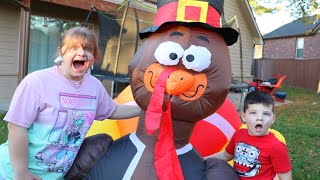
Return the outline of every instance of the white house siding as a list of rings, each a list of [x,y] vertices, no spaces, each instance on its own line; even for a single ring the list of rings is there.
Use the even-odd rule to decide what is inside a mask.
[[[255,26],[253,22],[249,12],[246,6],[245,0],[224,0],[224,9],[225,17],[226,21],[230,20],[232,17],[237,16],[237,19],[240,29],[242,45],[242,49],[243,71],[243,81],[249,82],[248,81],[252,80],[251,70],[251,66],[253,55],[252,49],[254,44],[259,43],[260,39]],[[241,76],[240,50],[240,38],[238,38],[238,42],[233,45],[234,46],[229,47],[232,64],[232,71],[234,79],[240,80]],[[232,28],[238,28],[235,21]]]
[[[12,6],[0,3],[0,106],[3,102],[7,102],[11,99],[17,85],[18,65],[18,47],[19,25],[19,10]]]

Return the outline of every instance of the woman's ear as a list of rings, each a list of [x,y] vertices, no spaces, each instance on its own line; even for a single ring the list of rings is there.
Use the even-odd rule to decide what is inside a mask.
[[[62,56],[61,49],[62,48],[58,47],[57,50],[58,55],[61,56]]]
[[[59,48],[58,46],[57,51],[58,56],[56,57],[54,61],[56,65],[58,65],[62,64],[63,61],[63,57],[62,56],[60,46]]]

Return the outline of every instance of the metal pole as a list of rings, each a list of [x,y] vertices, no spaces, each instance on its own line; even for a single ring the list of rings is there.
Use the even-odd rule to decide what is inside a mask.
[[[87,24],[93,10],[93,8],[96,8],[94,7],[96,6],[92,5],[89,12],[87,16],[84,24],[83,27],[87,27]]]
[[[243,59],[242,46],[242,42],[240,28],[238,28],[239,32],[239,41],[240,45],[239,43],[240,49],[240,64],[241,76],[240,80],[241,78],[241,82],[243,82]]]
[[[111,94],[111,98],[113,98],[113,92],[115,88],[115,80],[118,66],[120,50],[121,48],[122,35],[125,21],[127,14],[128,9],[130,4],[130,0],[127,0],[127,5],[122,18],[121,28],[120,28],[118,44],[116,56],[116,58],[114,70],[114,78],[112,82]]]

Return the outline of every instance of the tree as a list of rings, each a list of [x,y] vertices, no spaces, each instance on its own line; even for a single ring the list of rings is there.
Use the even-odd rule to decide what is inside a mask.
[[[287,7],[290,11],[291,16],[297,19],[299,18],[312,16],[319,8],[320,6],[320,0],[249,0],[249,3],[252,8],[254,13],[259,16],[260,15],[266,13],[272,13],[276,12],[282,8],[280,6],[279,3],[284,2],[288,2],[289,4]],[[275,8],[268,8],[261,4],[263,4],[264,3],[269,3],[278,4],[279,6]],[[320,19],[320,14],[318,14],[316,18]]]
[[[290,4],[291,14],[291,16],[298,18],[312,16],[316,10],[320,7],[320,1],[318,0],[289,0]],[[319,18],[320,18],[319,14],[318,17]]]
[[[249,3],[254,13],[258,16],[259,16],[266,13],[273,13],[279,10],[278,8],[269,8],[262,5],[261,6],[261,2],[266,2],[266,0],[260,1],[262,0],[257,1],[259,0],[249,0]]]

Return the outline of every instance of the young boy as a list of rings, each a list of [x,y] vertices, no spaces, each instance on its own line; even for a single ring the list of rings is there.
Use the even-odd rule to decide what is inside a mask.
[[[242,114],[242,118],[247,125],[247,129],[239,129],[233,136],[225,150],[209,156],[227,161],[234,159],[234,167],[241,179],[272,180],[277,175],[282,180],[292,180],[292,174],[291,169],[292,169],[286,146],[276,138],[274,134],[268,131],[275,120],[274,107],[274,102],[271,95],[262,91],[253,91],[246,96],[244,104],[244,110]]]

